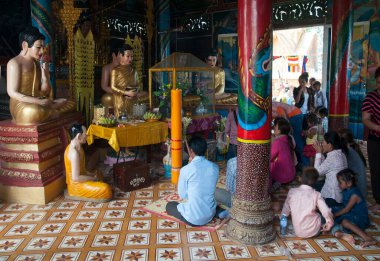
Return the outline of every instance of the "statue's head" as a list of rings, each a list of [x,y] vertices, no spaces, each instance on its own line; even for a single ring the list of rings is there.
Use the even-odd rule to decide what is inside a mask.
[[[113,39],[110,40],[109,45],[110,50],[110,54],[112,58],[112,62],[118,63],[119,64],[120,62],[118,58],[119,49],[123,46],[123,42],[121,40],[113,38]]]
[[[77,139],[80,143],[81,144],[83,144],[87,142],[86,127],[78,123],[74,123],[70,128],[69,131],[69,135],[70,133],[71,140]]]
[[[35,27],[27,27],[26,29],[19,34],[19,43],[22,49],[22,53],[25,57],[25,55],[29,55],[36,59],[40,59],[40,58],[43,54],[43,50],[45,45],[44,40],[45,42],[45,36]]]
[[[121,65],[131,65],[133,60],[133,49],[130,45],[126,44],[123,45],[123,46],[118,49],[118,54],[117,56]]]
[[[211,67],[215,67],[217,63],[218,54],[216,50],[214,49],[213,49],[209,51],[206,57],[206,63],[210,65]]]

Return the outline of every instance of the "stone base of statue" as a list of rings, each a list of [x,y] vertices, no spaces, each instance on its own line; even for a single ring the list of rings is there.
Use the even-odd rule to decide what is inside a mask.
[[[12,203],[45,204],[47,203],[62,193],[66,185],[64,175],[64,168],[63,157],[65,148],[70,141],[67,130],[74,122],[82,122],[83,120],[80,113],[74,112],[75,113],[66,114],[64,118],[54,119],[40,124],[24,126],[12,123],[11,120],[0,121],[0,157],[1,161],[0,170],[0,198],[7,202]]]

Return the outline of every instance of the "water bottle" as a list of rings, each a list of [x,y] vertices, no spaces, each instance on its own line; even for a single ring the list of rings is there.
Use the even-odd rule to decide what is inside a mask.
[[[280,233],[281,235],[285,235],[286,233],[287,223],[287,219],[286,215],[283,214],[280,219]]]

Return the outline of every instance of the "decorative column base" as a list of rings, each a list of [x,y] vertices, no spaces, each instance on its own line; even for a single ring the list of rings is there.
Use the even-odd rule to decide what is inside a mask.
[[[273,216],[274,215],[272,210],[270,198],[261,202],[254,202],[238,200],[234,198],[232,203],[233,207],[231,210],[230,214],[233,218],[228,224],[226,231],[226,236],[231,239],[240,243],[251,245],[258,245],[267,243],[274,240],[276,235],[272,224]]]
[[[226,236],[235,241],[249,245],[258,245],[267,243],[275,239],[276,234],[272,223],[274,215],[271,205],[271,200],[268,192],[269,174],[269,163],[270,143],[262,144],[248,144],[239,142],[238,149],[238,155],[236,185],[236,191],[235,196],[232,201],[232,207],[230,214],[233,219],[228,223],[226,231]]]
[[[349,116],[329,116],[329,130],[332,131],[337,131],[340,129],[345,128],[349,128]]]

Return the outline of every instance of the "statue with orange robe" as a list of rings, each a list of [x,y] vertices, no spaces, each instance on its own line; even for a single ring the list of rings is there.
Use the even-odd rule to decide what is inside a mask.
[[[58,117],[68,112],[75,111],[75,103],[61,99],[54,100],[50,83],[50,76],[47,63],[41,63],[44,49],[44,41],[45,37],[40,33],[36,27],[29,27],[19,34],[19,42],[22,49],[19,55],[10,60],[7,65],[7,92],[10,97],[10,111],[14,123],[21,125],[25,125],[38,124],[44,122],[53,117]]]
[[[67,191],[66,198],[79,200],[99,202],[106,202],[112,199],[112,189],[110,185],[100,181],[96,181],[97,177],[86,171],[85,155],[82,144],[86,143],[87,137],[85,127],[79,124],[74,124],[70,129],[71,142],[67,147],[64,154],[64,158],[66,171],[66,175]]]

